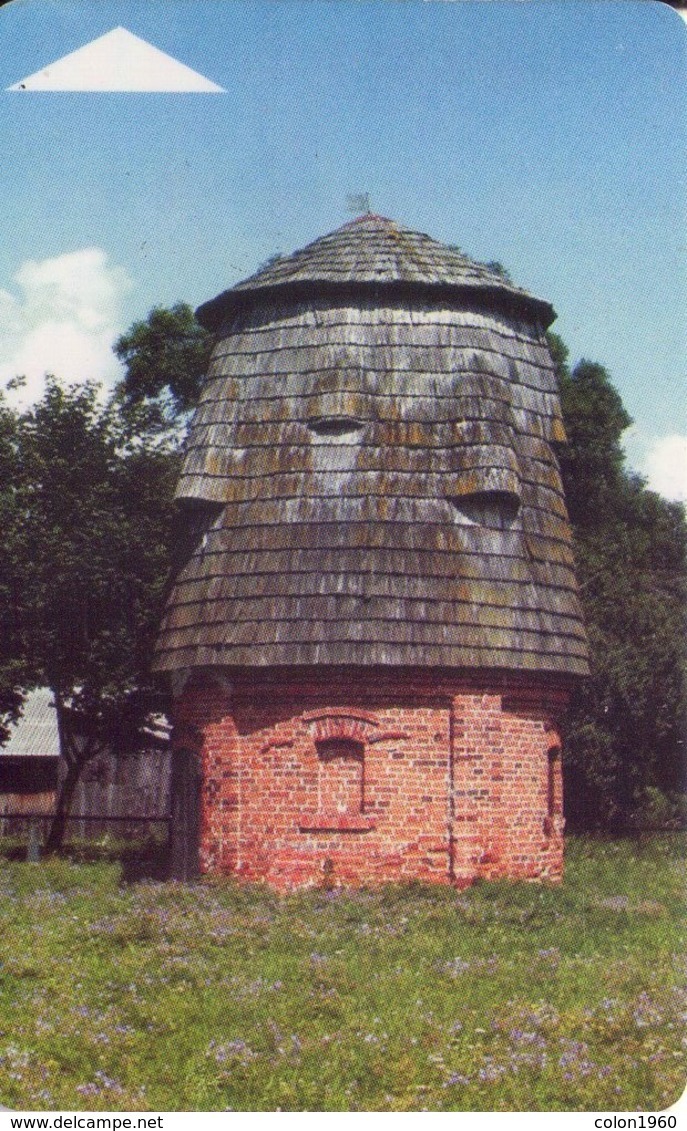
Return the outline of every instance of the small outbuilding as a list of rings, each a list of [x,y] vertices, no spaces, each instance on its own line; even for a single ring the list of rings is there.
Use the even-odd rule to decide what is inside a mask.
[[[169,820],[170,794],[170,760],[169,723],[165,716],[155,714],[143,730],[138,749],[123,752],[109,746],[85,763],[70,804],[69,832],[78,837],[100,836],[107,832],[126,835],[141,829],[146,832],[166,827]],[[8,739],[0,748],[0,835],[23,834],[31,820],[39,822],[42,834],[46,833],[55,811],[56,799],[68,767],[61,755],[58,722],[53,693],[49,687],[40,687],[27,692],[19,719],[10,726]],[[83,741],[83,732],[76,726],[77,741]]]
[[[10,726],[10,732],[6,741],[0,748],[0,835],[10,835],[16,831],[24,814],[38,814],[47,817],[54,811],[60,756],[58,725],[50,688],[38,688],[27,693],[19,720]]]
[[[159,638],[156,667],[170,675],[174,694],[173,808],[177,872],[221,871],[283,889],[304,884],[358,884],[409,878],[466,885],[479,877],[560,877],[563,835],[559,720],[574,682],[587,673],[587,651],[556,449],[564,440],[556,377],[546,338],[554,309],[455,249],[380,217],[367,215],[277,261],[199,308],[198,319],[217,335],[212,363],[189,433],[177,494],[180,516],[179,560]]]

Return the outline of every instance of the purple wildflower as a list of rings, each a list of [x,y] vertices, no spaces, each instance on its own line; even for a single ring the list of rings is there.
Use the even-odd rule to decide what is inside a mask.
[[[564,1078],[570,1080],[576,1077],[585,1077],[593,1073],[597,1066],[589,1058],[588,1054],[589,1050],[587,1044],[567,1038],[562,1038],[561,1043],[563,1047],[563,1051],[559,1059],[559,1066],[564,1069]]]
[[[214,1047],[213,1054],[217,1063],[224,1063],[227,1061],[237,1061],[242,1064],[246,1064],[255,1058],[258,1055],[248,1046],[246,1042],[240,1039],[236,1039],[221,1045]],[[210,1044],[209,1049],[215,1045],[214,1040]]]
[[[601,908],[617,911],[627,910],[630,901],[628,897],[624,895],[613,895],[597,901],[597,906]]]
[[[486,1083],[493,1083],[499,1080],[507,1073],[507,1069],[505,1065],[497,1063],[491,1058],[487,1058],[482,1068],[479,1069],[478,1076],[479,1080]]]
[[[662,1011],[644,990],[637,998],[637,1003],[633,1012],[633,1020],[637,1028],[649,1027],[660,1024],[664,1020]]]
[[[86,1083],[88,1084],[77,1085],[75,1090],[80,1094],[86,1096],[99,1095],[102,1089],[96,1084],[92,1082]]]
[[[471,965],[469,961],[466,961],[459,957],[453,959],[442,963],[437,964],[438,971],[451,977],[458,977],[459,975],[468,971]]]

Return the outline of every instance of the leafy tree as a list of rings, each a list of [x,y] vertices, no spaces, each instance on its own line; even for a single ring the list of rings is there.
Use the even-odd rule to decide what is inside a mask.
[[[19,431],[20,478],[26,555],[19,604],[25,657],[35,680],[50,687],[54,695],[62,755],[66,766],[47,848],[60,847],[73,794],[84,765],[108,744],[130,745],[143,724],[155,695],[147,672],[167,567],[167,537],[176,464],[174,456],[158,439],[147,445],[145,436],[131,436],[131,426],[113,403],[101,407],[94,385],[65,390],[52,378],[42,400],[21,419]]]
[[[622,445],[622,434],[632,421],[606,371],[601,365],[585,360],[580,361],[571,374],[567,365],[567,350],[558,338],[553,351],[559,374],[561,401],[569,443],[560,451],[561,470],[564,480],[567,504],[571,520],[576,526],[586,529],[596,528],[605,520],[613,521],[618,512],[619,498],[625,494],[628,478],[624,466],[625,457]]]
[[[631,421],[605,369],[583,360],[570,372],[565,347],[553,334],[551,344],[560,379],[562,407],[570,444],[560,452],[561,469],[574,533],[578,575],[591,646],[591,678],[580,685],[572,700],[566,745],[567,811],[573,825],[622,828],[641,818],[641,806],[653,789],[668,795],[684,789],[685,621],[687,528],[683,508],[647,489],[642,478],[626,471],[620,437]]]
[[[28,681],[24,655],[19,608],[19,595],[22,571],[24,534],[21,495],[19,477],[18,422],[16,414],[0,401],[0,529],[2,533],[0,540],[0,744],[9,736],[8,724],[18,719],[23,699],[22,686]]]
[[[162,420],[168,420],[176,414],[188,411],[197,402],[203,379],[207,371],[212,345],[212,335],[199,325],[190,306],[184,303],[178,303],[170,308],[156,307],[150,311],[146,320],[136,322],[115,342],[114,351],[125,366],[126,374],[119,391],[124,404],[131,405],[152,402],[157,406]]]

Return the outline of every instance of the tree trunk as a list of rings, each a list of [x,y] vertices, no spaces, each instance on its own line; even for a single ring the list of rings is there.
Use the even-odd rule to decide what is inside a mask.
[[[63,845],[71,805],[81,772],[86,761],[75,748],[70,735],[64,696],[53,688],[57,720],[61,759],[68,768],[58,790],[55,811],[45,846],[45,853],[59,852]]]
[[[82,767],[78,762],[69,762],[66,774],[58,794],[55,812],[45,847],[46,854],[60,851],[63,845],[67,822],[74,794],[80,775]]]

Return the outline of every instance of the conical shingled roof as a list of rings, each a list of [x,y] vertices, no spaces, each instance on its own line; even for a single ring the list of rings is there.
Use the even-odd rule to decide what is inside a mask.
[[[224,317],[243,302],[257,297],[256,293],[287,287],[296,293],[308,293],[315,288],[331,290],[355,286],[357,290],[368,287],[403,290],[409,285],[433,291],[473,291],[519,311],[527,312],[547,327],[555,319],[555,313],[551,305],[529,294],[483,264],[472,261],[456,247],[438,242],[429,236],[403,227],[384,217],[367,213],[288,256],[276,258],[254,274],[199,308],[197,314],[199,321],[209,329],[217,329]]]
[[[452,249],[369,215],[279,261],[200,309],[205,324],[220,327],[212,362],[191,427],[177,491],[187,543],[169,598],[158,642],[156,668],[172,672],[200,667],[327,665],[450,667],[580,676],[588,672],[586,639],[577,593],[569,525],[554,445],[564,439],[555,370],[544,333],[553,309]]]

